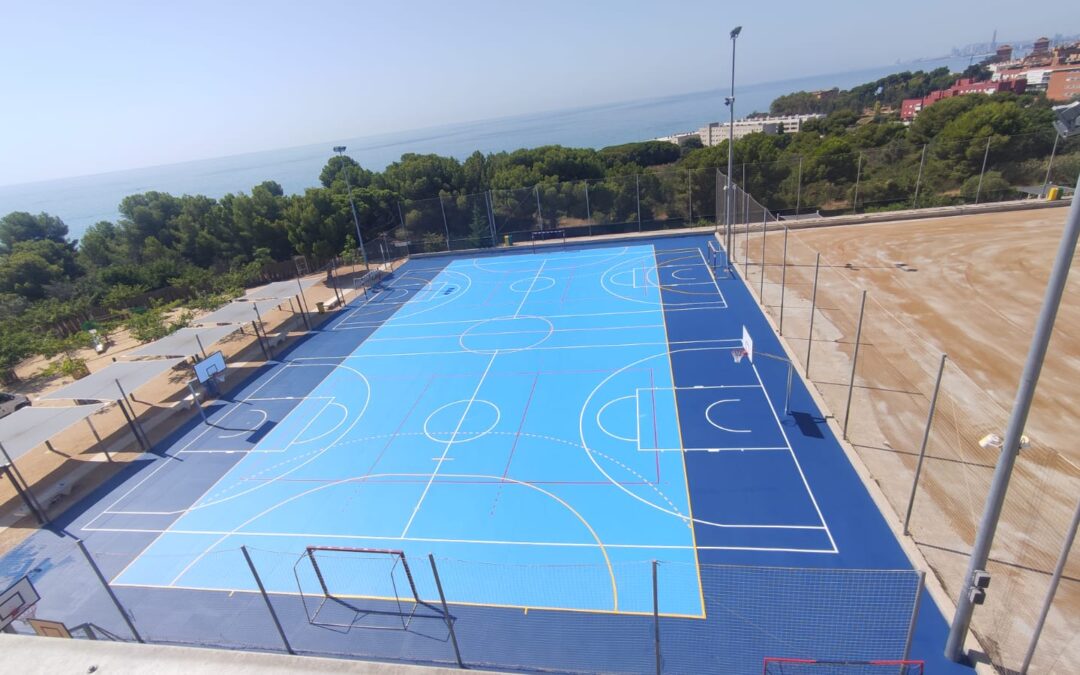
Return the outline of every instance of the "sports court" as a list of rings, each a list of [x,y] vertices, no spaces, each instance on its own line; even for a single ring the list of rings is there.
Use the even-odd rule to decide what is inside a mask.
[[[588,641],[575,616],[653,617],[655,591],[648,565],[661,560],[660,617],[679,621],[684,638],[753,627],[724,604],[739,594],[761,599],[761,611],[777,613],[764,594],[777,591],[767,574],[720,582],[716,565],[833,570],[910,570],[909,564],[797,376],[791,381],[781,348],[745,288],[716,261],[711,236],[683,236],[586,246],[539,247],[519,253],[413,259],[207,412],[207,422],[188,425],[151,461],[80,509],[68,526],[101,554],[113,589],[187,608],[211,598],[258,597],[255,583],[238,550],[247,548],[270,595],[300,597],[309,624],[332,630],[403,627],[432,607],[440,591],[425,565],[429,555],[441,561],[448,600],[477,621],[460,625],[492,635],[531,617]],[[942,618],[927,601],[914,635],[915,652],[940,652]],[[766,655],[795,656],[804,651],[757,624],[753,639],[766,641]],[[857,616],[821,629],[816,638],[843,642]],[[621,659],[615,640],[588,670]],[[612,636],[637,635],[627,624],[603,623]],[[740,669],[761,660],[757,653],[737,655]],[[664,659],[701,657],[690,645]],[[526,662],[543,668],[545,655],[537,653]]]

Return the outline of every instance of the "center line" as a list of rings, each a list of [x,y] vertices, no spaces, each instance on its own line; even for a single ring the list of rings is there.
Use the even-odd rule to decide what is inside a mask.
[[[546,262],[544,259],[539,267],[531,282],[529,287],[526,292],[514,315],[514,319],[518,317],[535,285]]]
[[[458,434],[498,354],[497,349],[493,354],[472,395],[456,427],[441,456],[436,460],[437,464],[400,536],[401,539],[406,536],[439,471],[446,460],[451,447],[455,441]]]

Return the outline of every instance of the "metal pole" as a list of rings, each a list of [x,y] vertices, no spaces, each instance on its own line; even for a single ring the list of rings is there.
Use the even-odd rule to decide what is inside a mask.
[[[138,420],[133,405],[130,406],[131,419],[129,420],[137,431],[137,436],[141,434],[143,440],[142,444],[145,449],[150,450],[152,446],[149,439]],[[113,379],[121,395],[120,403],[122,407],[127,403],[128,397],[118,379]]]
[[[256,336],[260,348],[264,355],[265,360],[269,360],[270,356],[266,345],[264,344],[262,336],[260,335],[256,321],[252,321],[253,330]]]
[[[640,186],[639,175],[635,173],[635,193],[636,199],[637,219],[638,231],[641,232],[642,228],[641,216],[640,193]]]
[[[357,235],[358,244],[366,271],[368,268],[368,263],[362,235],[357,213],[351,189],[351,183],[348,172],[348,166],[343,166],[342,171],[346,182],[351,211]],[[342,150],[338,151],[340,157],[344,152],[344,147],[341,146]],[[400,203],[398,206],[400,216]]]
[[[1047,195],[1052,168],[1060,136],[1059,134],[1055,133],[1054,142],[1047,169],[1046,174],[1040,196],[1044,199]]]
[[[29,484],[22,475],[15,463],[7,451],[2,442],[0,442],[0,452],[9,468],[10,476],[18,492],[19,488],[18,482],[21,482],[26,494],[25,499],[33,512],[36,509],[35,517],[43,524],[48,523],[49,521],[46,510],[41,505],[36,498],[31,489]]]
[[[782,274],[781,287],[781,295],[779,315],[779,334],[783,336],[783,324],[785,300],[786,284],[787,251],[789,228],[785,225],[784,229],[783,252]]]
[[[541,204],[538,189],[538,184],[534,186],[534,192],[536,200],[537,208],[537,217],[539,229],[543,230],[543,220]]]
[[[691,226],[693,220],[692,215],[692,178],[691,171],[689,168],[687,171],[688,195],[688,204],[687,223],[687,227]]]
[[[913,208],[918,208],[918,200],[925,163],[927,147],[927,144],[924,144],[922,149],[920,162],[915,189],[913,203]]]
[[[461,657],[452,618],[449,612],[437,567],[433,555],[429,553],[429,560],[433,575],[439,595],[449,633],[459,668],[466,668]]]
[[[259,574],[248,551],[246,545],[241,545],[241,550],[271,617],[286,649],[289,654],[296,654],[291,646],[282,625],[272,604]]]
[[[927,448],[936,409],[936,404],[943,376],[943,372],[947,359],[947,354],[942,354],[932,396],[930,401],[928,414],[914,475],[903,526],[903,534],[908,535],[911,516]]]
[[[396,205],[399,217],[399,222],[404,234],[405,238],[408,239],[408,234],[405,225],[402,213],[401,207],[401,203],[399,200]]]
[[[301,316],[306,327],[310,332],[311,326],[309,322],[307,314],[306,309],[302,303],[299,295],[296,296],[297,302],[298,312]]]
[[[204,360],[207,358],[207,353],[205,349],[198,334],[196,334],[195,337],[198,347],[202,354]]]
[[[489,223],[489,227],[491,235],[493,247],[497,246],[497,235],[494,217],[492,198],[490,189],[485,192],[485,203],[487,208]]]
[[[1051,608],[1080,523],[1080,501],[1078,501],[1070,527],[1065,539],[1046,594],[1042,608],[1022,665],[1019,672],[1023,675],[1027,673],[1039,641],[1046,619]]]
[[[49,522],[40,511],[38,507],[21,484],[12,471],[13,465],[9,462],[0,467],[12,484],[19,497],[24,503],[40,525],[45,525]]]
[[[188,381],[187,386],[192,396],[193,405],[198,411],[202,419],[203,423],[209,425],[207,417],[198,399],[198,396],[191,381]]]
[[[853,389],[856,372],[857,362],[861,341],[861,329],[862,329],[867,291],[863,290],[861,297],[860,311],[857,325],[857,329],[849,384],[843,429],[843,438],[847,441],[847,431],[850,414],[850,410],[853,394]]]
[[[653,612],[654,626],[654,645],[655,657],[656,675],[662,675],[662,665],[658,600],[658,562],[654,559],[651,566],[652,570]]]
[[[759,281],[759,301],[764,309],[765,303],[763,294],[766,268],[766,244],[767,222],[767,213],[763,208],[762,233],[761,270],[761,277]]]
[[[909,659],[912,642],[918,619],[921,603],[921,599],[925,584],[925,572],[920,570],[918,573],[918,582],[913,602],[912,613],[910,619],[904,647],[902,655],[902,660],[906,661]]]
[[[816,256],[813,287],[812,294],[812,302],[810,314],[807,354],[805,372],[807,378],[809,379],[809,372],[811,358],[813,339],[813,328],[816,305],[816,299],[820,262],[820,252]]]
[[[983,182],[990,146],[991,136],[988,136],[983,161],[976,193],[975,204],[979,204],[981,193],[981,187]]]
[[[441,193],[437,198],[439,203],[443,221],[444,221],[444,232],[447,244],[447,251],[451,251],[450,237],[448,227],[448,223],[442,198]]]
[[[139,446],[144,450],[150,450],[147,447],[145,442],[139,433],[138,429],[135,425],[134,421],[128,412],[122,400],[117,400],[116,402],[127,422]]]
[[[89,552],[82,539],[76,539],[76,543],[92,570],[95,574],[116,608],[124,620],[136,641],[140,643],[144,643],[144,641],[134,624],[131,618],[127,613]]]
[[[257,320],[263,334],[266,334],[265,326],[261,318],[261,316],[256,303],[253,303],[252,306]]]
[[[795,213],[796,220],[800,212],[801,202],[802,170],[803,172],[803,157],[801,154],[799,157],[797,187],[797,197]]]
[[[862,154],[861,150],[858,156],[857,170],[857,174],[854,191],[853,206],[853,215],[857,213],[857,205],[859,188],[861,177]]]
[[[748,282],[749,278],[748,266],[749,268],[749,253],[750,231],[749,208],[749,194],[745,192],[745,187],[742,188],[744,196],[743,198],[744,206],[744,235],[744,272]],[[745,174],[745,162],[742,168]]]
[[[786,388],[785,399],[785,405],[784,410],[785,414],[790,414],[790,401],[792,388],[794,368],[790,360],[788,360],[788,368]]]
[[[733,135],[735,114],[734,110],[735,100],[735,72],[736,42],[740,29],[731,30],[732,50],[730,88],[730,94],[727,100],[729,110],[728,149],[727,182],[726,219],[729,229],[733,227],[732,176],[734,169],[734,139]],[[733,245],[733,229],[732,231],[732,241]]]
[[[589,193],[588,182],[587,180],[584,181],[585,195],[585,199],[587,215],[588,232],[589,236],[592,236],[592,228],[591,207],[589,197]]]
[[[963,643],[969,627],[974,606],[974,599],[970,593],[974,573],[985,569],[1014,464],[1019,451],[1020,442],[1065,286],[1080,231],[1080,200],[1074,198],[1053,267],[1039,318],[1029,351],[1006,432],[965,578],[968,583],[961,591],[946,647],[946,656],[956,662],[963,657]],[[1080,189],[1080,177],[1076,186]]]

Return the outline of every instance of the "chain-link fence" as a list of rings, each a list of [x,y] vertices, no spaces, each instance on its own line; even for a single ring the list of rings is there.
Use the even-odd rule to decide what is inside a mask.
[[[601,564],[550,564],[522,565],[406,555],[401,552],[317,547],[279,550],[263,545],[212,548],[199,554],[216,570],[203,589],[107,584],[132,564],[132,555],[85,549],[79,541],[57,538],[39,546],[25,544],[5,561],[4,578],[13,580],[27,572],[43,599],[12,625],[16,632],[32,633],[29,618],[63,621],[76,637],[518,670],[639,673],[757,673],[766,657],[836,660],[891,660],[907,658],[918,613],[923,577],[913,570],[852,570],[777,568],[648,561]],[[167,568],[183,575],[191,554],[144,554],[133,567]]]
[[[803,239],[805,235],[775,220],[758,223],[735,235],[732,261],[773,321],[860,458],[951,597],[957,597],[963,587],[967,563],[998,454],[996,447],[979,445],[985,435],[1004,433],[1009,412],[981,385],[940,352],[907,315],[909,308],[893,305],[888,296],[862,290],[918,269],[875,252],[855,264],[826,257]],[[973,629],[996,666],[1015,669],[1021,664],[1080,492],[1080,467],[1037,438],[1018,459],[989,562],[993,582],[984,604],[975,611]],[[1032,672],[1065,672],[1080,659],[1080,646],[1075,639],[1080,598],[1075,584],[1061,589],[1032,666]],[[1065,579],[1080,579],[1080,555],[1074,553],[1065,566]],[[993,163],[1005,175],[1020,169]]]

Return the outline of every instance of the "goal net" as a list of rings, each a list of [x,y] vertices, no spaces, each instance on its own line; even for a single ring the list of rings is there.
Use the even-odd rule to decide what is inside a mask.
[[[309,622],[314,625],[349,629],[353,627],[407,630],[421,603],[409,564],[403,551],[378,549],[309,546],[294,565],[294,574]]]
[[[923,662],[911,660],[870,660],[866,661],[850,660],[827,660],[784,658],[766,658],[764,662],[763,675],[923,675]]]

